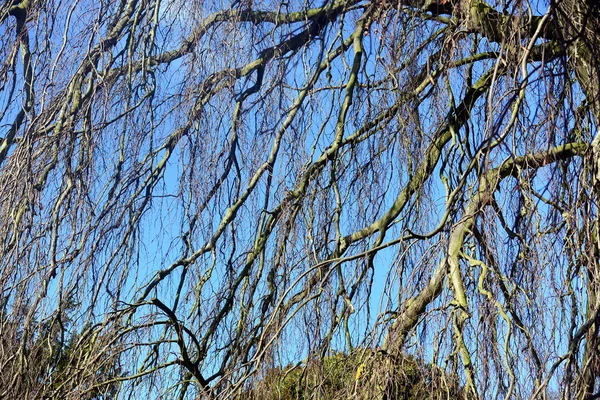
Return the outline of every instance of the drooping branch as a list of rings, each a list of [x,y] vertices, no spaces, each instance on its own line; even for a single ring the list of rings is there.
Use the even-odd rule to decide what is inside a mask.
[[[478,184],[478,188],[465,210],[461,222],[452,229],[449,240],[446,255],[433,272],[429,282],[416,296],[408,300],[392,327],[384,348],[397,351],[404,345],[410,332],[414,329],[428,306],[441,294],[444,281],[449,275],[459,279],[461,253],[465,239],[470,233],[480,213],[492,200],[493,193],[497,190],[502,180],[510,176],[516,176],[521,170],[535,170],[556,162],[578,156],[579,157],[586,155],[590,148],[589,144],[583,143],[571,143],[545,151],[521,156],[505,160],[501,165],[490,170],[481,176]]]

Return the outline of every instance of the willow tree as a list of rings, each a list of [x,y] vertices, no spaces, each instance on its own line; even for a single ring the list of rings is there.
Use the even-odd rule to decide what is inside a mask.
[[[444,372],[470,398],[598,398],[600,394],[600,294],[598,221],[600,84],[600,12],[596,1],[561,0],[549,2],[460,0],[362,0],[244,1],[78,0],[64,1],[6,0],[0,5],[0,290],[0,398],[243,398],[275,370],[341,354],[369,353],[351,374],[356,384],[342,396],[385,396],[385,365],[395,369],[394,360],[409,356]]]

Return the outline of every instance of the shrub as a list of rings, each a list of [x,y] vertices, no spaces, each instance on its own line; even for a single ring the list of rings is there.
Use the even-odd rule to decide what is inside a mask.
[[[422,400],[455,399],[463,397],[463,393],[456,377],[450,377],[438,366],[427,364],[412,356],[393,357],[385,353],[362,349],[347,355],[338,351],[322,359],[314,358],[301,365],[291,365],[281,368],[268,369],[264,374],[243,397],[253,400],[300,400],[343,399]]]

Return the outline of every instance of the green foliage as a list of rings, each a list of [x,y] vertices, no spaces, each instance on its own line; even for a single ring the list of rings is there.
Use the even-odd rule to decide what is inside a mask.
[[[96,400],[116,398],[120,387],[118,379],[123,374],[114,349],[106,350],[106,337],[90,327],[84,328],[79,332],[74,325],[72,316],[78,304],[69,298],[61,306],[59,312],[44,320],[34,320],[38,331],[31,335],[24,327],[25,312],[9,308],[6,303],[0,305],[0,351],[6,354],[13,354],[15,362],[0,375],[0,386],[13,388],[13,393],[19,393],[19,398],[34,399],[67,399]],[[20,378],[22,384],[14,387],[15,377]]]
[[[464,396],[456,377],[452,378],[446,375],[439,367],[426,364],[412,356],[404,356],[394,360],[389,355],[368,350],[361,350],[348,355],[337,352],[322,359],[312,359],[303,365],[292,365],[282,368],[269,369],[264,376],[250,391],[245,393],[242,397],[254,400],[273,400],[288,399],[293,400],[342,399],[350,398],[363,399],[402,400],[419,400],[456,399]]]
[[[67,393],[82,392],[80,399],[91,400],[111,399],[116,397],[119,391],[118,377],[122,376],[122,371],[117,359],[108,354],[99,356],[98,351],[102,338],[95,334],[89,335],[73,335],[68,342],[56,346],[56,357],[50,360],[51,364],[47,378],[48,390],[52,398],[62,397]],[[79,364],[90,365],[85,371],[78,368]]]

